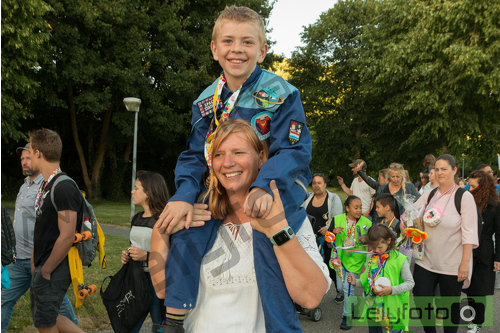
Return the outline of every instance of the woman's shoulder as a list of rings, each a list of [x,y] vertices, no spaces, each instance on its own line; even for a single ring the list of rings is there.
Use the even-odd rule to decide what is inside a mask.
[[[328,197],[334,199],[339,198],[340,200],[340,197],[336,193],[328,191],[329,190],[326,190]]]

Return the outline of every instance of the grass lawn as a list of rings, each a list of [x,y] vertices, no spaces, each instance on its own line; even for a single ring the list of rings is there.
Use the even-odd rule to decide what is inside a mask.
[[[122,237],[107,235],[105,244],[107,263],[107,269],[100,268],[97,257],[94,263],[90,268],[84,268],[84,274],[85,282],[89,284],[95,284],[98,288],[97,293],[90,296],[86,299],[82,307],[75,309],[75,313],[79,321],[79,326],[86,332],[95,332],[108,329],[111,329],[108,316],[100,297],[99,292],[103,279],[108,276],[113,275],[121,268],[121,264],[120,260],[121,250],[129,246],[129,240]],[[130,202],[110,202],[104,201],[102,202],[93,204],[94,210],[100,224],[107,224],[126,227],[130,226]],[[29,290],[17,303],[14,309],[9,328],[6,332],[37,332],[33,325],[30,309]],[[341,189],[329,187],[328,190],[338,194],[343,203],[347,196]],[[70,300],[74,305],[75,297],[71,285],[67,293]],[[14,201],[2,201],[3,205],[10,209],[14,209],[15,205]],[[140,211],[142,208],[136,206],[136,211]],[[312,190],[309,186],[308,190],[312,192]]]

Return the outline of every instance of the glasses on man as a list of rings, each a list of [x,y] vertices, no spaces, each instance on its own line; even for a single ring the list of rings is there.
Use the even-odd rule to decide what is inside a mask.
[[[488,170],[485,172],[490,173],[494,173],[494,171],[492,170]]]

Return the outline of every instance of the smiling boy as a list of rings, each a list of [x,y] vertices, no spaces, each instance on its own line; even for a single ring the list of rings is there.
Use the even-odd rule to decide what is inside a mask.
[[[181,154],[177,163],[175,174],[176,193],[167,204],[156,225],[160,232],[169,232],[179,223],[185,222],[188,228],[192,218],[194,204],[205,187],[203,176],[211,162],[210,154],[212,137],[219,124],[227,119],[242,119],[250,123],[260,140],[267,142],[269,159],[263,165],[246,198],[244,209],[247,216],[266,217],[270,212],[272,201],[272,192],[269,187],[270,180],[275,180],[281,195],[287,219],[295,233],[306,218],[306,212],[301,206],[307,195],[306,186],[311,182],[311,174],[308,165],[311,159],[312,142],[306,122],[299,91],[280,77],[259,67],[266,55],[268,48],[266,42],[264,21],[256,12],[246,7],[229,6],[225,8],[215,23],[212,36],[211,49],[214,58],[221,66],[224,72],[194,102],[192,108],[192,129],[188,144],[188,149]],[[167,317],[181,327],[184,313],[195,306],[197,292],[196,287],[185,282],[192,277],[183,270],[183,275],[172,269],[166,269],[167,287],[166,295]],[[194,267],[188,261],[200,261],[204,254],[202,250],[196,251],[198,244],[206,244],[217,229],[208,223],[200,228],[203,232],[184,230],[172,236],[168,261],[183,262],[183,266]],[[261,234],[253,240],[260,247],[273,247],[266,235]],[[276,261],[276,258],[259,258],[263,254],[256,251],[255,261],[266,260]],[[183,242],[182,246],[174,246],[178,236]],[[182,292],[182,297],[176,298],[169,294],[169,289],[176,296]],[[177,235],[194,232],[192,237]],[[192,244],[184,244],[187,238]]]

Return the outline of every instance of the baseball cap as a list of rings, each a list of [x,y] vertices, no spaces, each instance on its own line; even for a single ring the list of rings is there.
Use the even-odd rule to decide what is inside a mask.
[[[352,168],[357,166],[358,164],[363,163],[364,163],[364,168],[367,168],[367,165],[365,161],[361,159],[357,159],[352,162],[354,163],[349,164],[349,168],[350,167]]]
[[[22,153],[22,149],[23,150],[29,151],[29,148],[30,144],[28,143],[23,147],[19,147],[16,149],[16,153],[19,155],[23,154]]]

